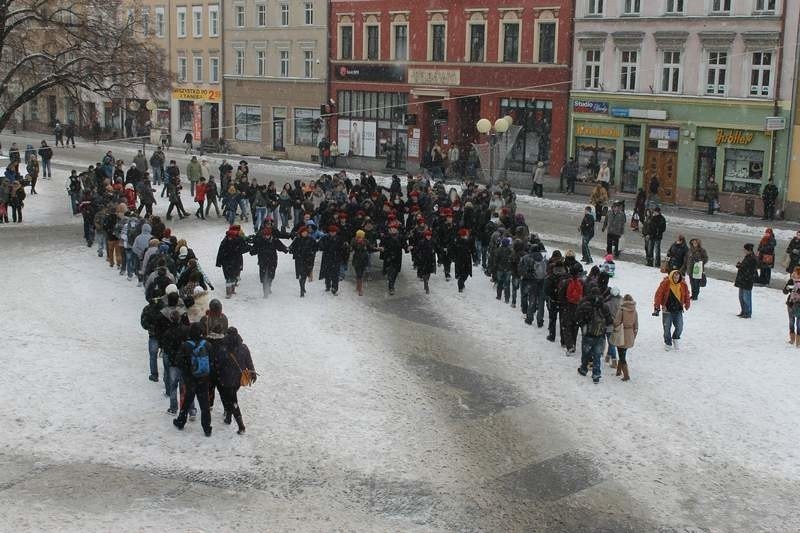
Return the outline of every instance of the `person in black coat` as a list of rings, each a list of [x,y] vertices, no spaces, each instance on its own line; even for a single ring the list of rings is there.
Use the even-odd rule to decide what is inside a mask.
[[[305,296],[305,288],[306,280],[311,277],[314,265],[315,256],[317,249],[317,243],[309,234],[309,227],[304,225],[298,228],[297,235],[289,247],[289,252],[294,256],[295,269],[295,273],[300,285],[301,297]]]
[[[232,225],[226,233],[226,237],[221,241],[218,251],[216,262],[216,266],[222,268],[226,283],[226,298],[231,298],[235,291],[243,265],[242,255],[250,251],[250,247],[242,236],[240,227],[237,225]]]
[[[224,338],[217,346],[214,355],[214,366],[216,370],[221,399],[224,407],[224,424],[231,424],[231,417],[236,421],[238,428],[237,434],[245,434],[245,427],[238,402],[237,394],[241,384],[241,376],[245,369],[250,371],[252,383],[256,382],[257,377],[249,349],[243,342],[236,328],[229,327]]]
[[[451,268],[452,258],[450,252],[450,248],[456,238],[457,229],[453,222],[453,211],[449,208],[444,208],[442,214],[444,221],[439,223],[436,227],[436,237],[435,242],[438,259],[438,263],[443,265],[445,278],[448,282],[451,277]]]
[[[451,247],[451,254],[454,262],[455,270],[455,276],[457,280],[459,292],[463,292],[467,278],[472,276],[473,257],[475,253],[475,242],[468,229],[462,227],[458,233],[458,238],[455,239]]]
[[[429,284],[430,276],[436,272],[436,254],[432,237],[432,232],[427,229],[422,232],[422,238],[417,240],[412,250],[415,258],[418,277],[423,281],[425,293],[429,295]]]
[[[675,242],[670,247],[667,255],[667,259],[669,266],[669,271],[678,270],[683,275],[686,273],[686,261],[689,251],[688,246],[686,243],[684,236],[679,234]]]
[[[399,234],[399,223],[396,221],[389,224],[388,233],[381,241],[381,256],[383,260],[383,273],[387,276],[389,295],[394,295],[396,280],[402,267],[402,261],[403,253],[406,248],[405,239]]]
[[[203,336],[203,329],[199,322],[190,325],[188,339],[181,346],[177,361],[178,365],[182,370],[182,376],[185,386],[185,393],[184,400],[177,418],[173,419],[173,425],[182,431],[196,396],[201,412],[201,425],[206,436],[210,437],[212,432],[209,397],[209,374],[202,375],[194,368],[193,357],[197,356],[209,358],[209,369],[211,365],[212,354],[208,353],[208,345]]]
[[[258,256],[259,274],[259,278],[263,288],[263,297],[266,298],[271,294],[271,285],[275,275],[278,261],[277,252],[288,253],[288,248],[277,238],[273,236],[273,228],[265,224],[260,232],[254,239],[250,254]]]
[[[582,239],[582,244],[581,248],[582,254],[582,262],[589,264],[593,264],[589,243],[595,235],[595,220],[592,214],[592,207],[588,205],[585,209],[585,213],[580,225],[579,229]]]
[[[737,263],[737,273],[734,285],[739,289],[739,299],[741,311],[737,316],[741,318],[751,318],[752,312],[752,289],[757,277],[757,272],[758,262],[755,256],[753,244],[747,242],[744,246],[745,254],[741,261]]]
[[[318,247],[322,252],[322,256],[320,274],[320,279],[325,281],[326,292],[330,292],[335,296],[338,292],[341,265],[347,261],[348,245],[339,233],[339,227],[335,225],[331,225],[328,229],[328,233],[321,238],[318,243]]]

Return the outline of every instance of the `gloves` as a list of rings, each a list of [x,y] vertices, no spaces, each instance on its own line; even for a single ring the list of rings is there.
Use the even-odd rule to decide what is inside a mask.
[[[660,308],[655,307],[653,312],[652,315],[652,316],[656,317],[659,316],[660,312]]]

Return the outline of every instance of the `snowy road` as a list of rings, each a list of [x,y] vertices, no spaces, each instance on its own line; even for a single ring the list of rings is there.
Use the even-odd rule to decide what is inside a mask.
[[[181,433],[171,427],[162,385],[147,381],[146,337],[138,324],[143,295],[81,244],[79,220],[66,215],[61,181],[42,182],[41,195],[28,201],[24,226],[0,228],[6,312],[15,317],[5,332],[7,362],[0,377],[0,411],[6,424],[0,438],[0,524],[12,531],[55,529],[71,531],[193,529],[217,530],[364,531],[784,531],[800,529],[796,506],[800,467],[796,361],[800,351],[785,345],[785,309],[780,292],[764,289],[754,291],[754,320],[736,319],[736,294],[730,284],[713,279],[689,314],[681,352],[664,353],[660,346],[660,323],[648,314],[658,272],[621,261],[614,283],[640,301],[641,333],[629,357],[632,380],[622,384],[607,372],[599,387],[575,374],[576,359],[566,357],[534,327],[525,326],[518,311],[496,301],[485,277],[472,278],[463,294],[437,276],[427,298],[405,263],[396,297],[388,298],[382,280],[367,283],[367,295],[358,299],[349,280],[335,300],[314,281],[307,298],[299,300],[289,258],[281,256],[272,299],[260,299],[254,258],[247,258],[239,295],[223,305],[251,348],[262,379],[240,397],[249,434],[240,438],[213,413],[214,435],[206,440],[196,422]],[[222,225],[176,222],[174,231],[187,239],[219,288],[222,274],[212,267]]]

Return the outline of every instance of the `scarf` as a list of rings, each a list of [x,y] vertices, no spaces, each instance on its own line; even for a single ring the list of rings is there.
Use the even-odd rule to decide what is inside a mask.
[[[679,283],[674,282],[673,278],[675,273],[680,273],[676,270],[674,270],[669,273],[668,279],[671,293],[673,294],[679,303],[683,303],[682,297],[682,293],[681,288],[682,282],[677,282]]]

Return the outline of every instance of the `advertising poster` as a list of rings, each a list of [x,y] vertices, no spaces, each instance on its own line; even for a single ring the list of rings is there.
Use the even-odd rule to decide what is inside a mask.
[[[193,130],[192,134],[195,141],[202,141],[202,106],[199,104],[194,104],[193,123]]]
[[[372,157],[376,157],[377,141],[377,125],[375,121],[370,121],[339,119],[337,129],[338,145],[339,149],[342,154],[350,154],[358,156]]]

